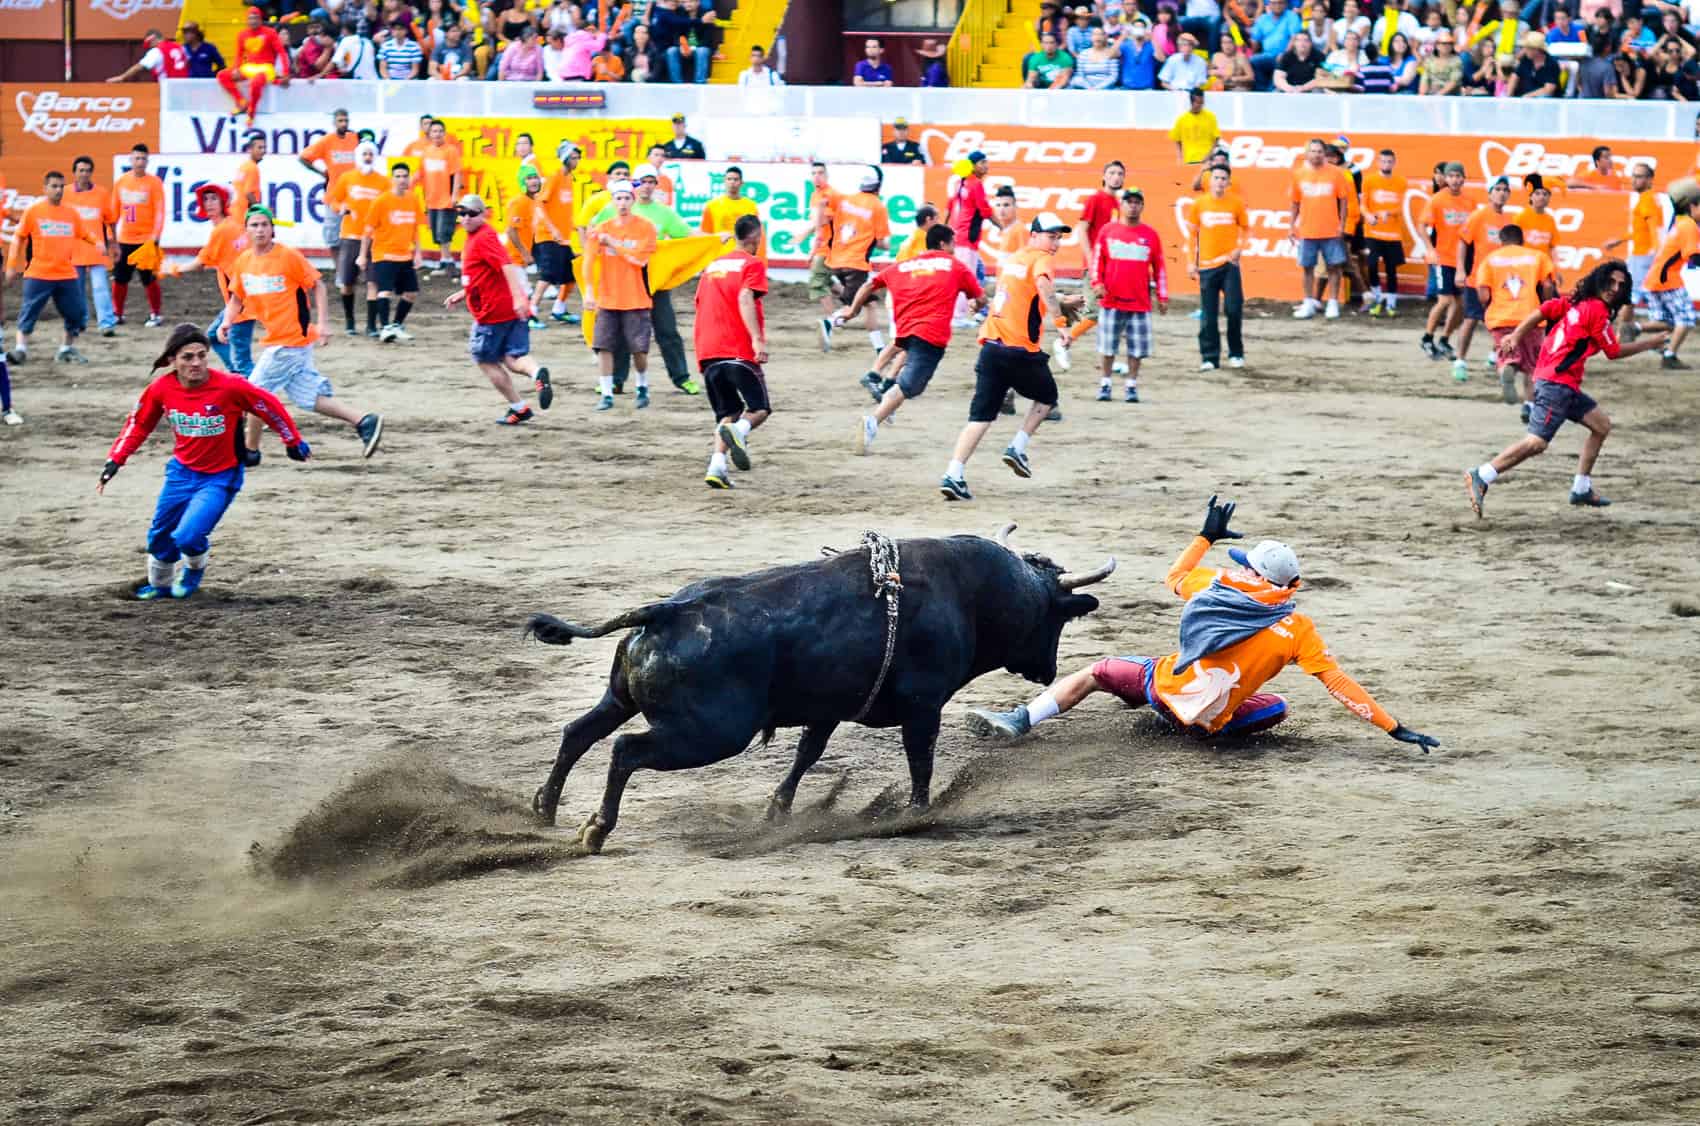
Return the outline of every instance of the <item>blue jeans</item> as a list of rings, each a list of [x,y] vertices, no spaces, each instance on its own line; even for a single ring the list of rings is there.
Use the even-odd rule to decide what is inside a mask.
[[[164,484],[158,498],[147,542],[148,553],[162,562],[172,563],[184,556],[199,557],[208,551],[210,535],[242,487],[244,470],[241,465],[216,473],[202,473],[184,466],[173,457],[166,463]]]
[[[222,308],[206,331],[215,352],[228,370],[246,378],[253,370],[252,343],[255,322],[251,320],[236,323],[230,326],[228,343],[220,342],[217,333],[224,321],[224,312]]]
[[[692,48],[694,73],[693,81],[697,84],[703,84],[707,82],[714,52],[705,47]],[[667,49],[666,56],[670,80],[676,84],[683,83],[683,53],[680,47],[674,46]]]
[[[76,279],[46,280],[24,277],[22,303],[17,324],[18,330],[26,337],[32,333],[47,304],[50,300],[62,318],[67,343],[73,341],[86,328],[86,303],[79,283]]]
[[[98,327],[103,330],[115,327],[116,319],[107,267],[102,263],[77,267],[79,285],[89,284]]]

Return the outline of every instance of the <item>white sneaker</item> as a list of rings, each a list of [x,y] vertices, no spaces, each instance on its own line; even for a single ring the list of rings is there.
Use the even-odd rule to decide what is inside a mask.
[[[393,342],[398,338],[399,326],[392,324],[386,324],[379,331],[378,339],[380,343],[388,343]]]
[[[877,436],[877,425],[872,416],[863,416],[860,423],[858,438],[858,454],[865,456],[870,452],[871,447]]]
[[[1059,334],[1053,338],[1051,352],[1059,368],[1065,372],[1071,369],[1071,360],[1068,340]]]
[[[415,337],[402,326],[400,324],[391,326],[394,330],[393,339],[404,342],[412,341]]]
[[[14,426],[22,425],[25,419],[13,409],[7,409],[0,415],[0,419],[7,425]]]
[[[951,321],[951,328],[956,329],[973,328],[977,326],[977,322],[971,318],[956,318]]]
[[[1339,319],[1340,315],[1340,308],[1337,300],[1329,300],[1326,305],[1325,318],[1330,320]]]
[[[1231,356],[1228,360],[1228,367],[1236,369],[1243,369],[1246,365],[1244,357],[1238,356]]]
[[[1201,372],[1207,372],[1217,370],[1217,364],[1209,361],[1202,361],[1197,369]]]
[[[1311,300],[1307,300],[1299,306],[1295,308],[1292,315],[1296,319],[1311,319],[1315,317],[1319,307]]]

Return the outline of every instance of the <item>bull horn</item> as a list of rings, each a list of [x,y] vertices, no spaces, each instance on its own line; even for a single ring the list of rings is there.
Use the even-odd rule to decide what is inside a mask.
[[[1066,572],[1057,577],[1061,590],[1070,591],[1100,582],[1113,573],[1117,565],[1116,559],[1112,555],[1104,565],[1092,571],[1080,574]]]
[[[1017,529],[1017,523],[1011,522],[1004,525],[996,534],[994,538],[996,543],[1005,548],[1013,550],[1009,542],[1009,537]]]

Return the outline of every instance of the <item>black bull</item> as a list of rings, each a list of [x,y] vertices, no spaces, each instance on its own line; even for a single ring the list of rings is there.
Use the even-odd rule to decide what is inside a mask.
[[[966,683],[999,667],[1041,684],[1053,680],[1063,625],[1098,608],[1097,599],[1071,591],[1105,578],[1116,566],[1113,558],[1093,573],[1070,574],[1042,555],[1017,555],[1005,543],[1011,524],[994,540],[972,535],[900,541],[901,611],[890,669],[876,697],[858,721],[885,659],[888,633],[886,602],[874,597],[867,550],[855,550],[811,562],[690,584],[665,601],[644,605],[588,629],[541,613],[530,620],[526,632],[551,645],[632,629],[618,644],[605,693],[597,705],[566,727],[554,767],[532,802],[538,816],[553,825],[565,778],[584,752],[641,711],[650,727],[614,741],[602,805],[581,828],[580,841],[593,852],[616,826],[622,794],[633,772],[642,769],[669,771],[705,766],[734,756],[778,727],[803,727],[793,766],[771,799],[770,816],[788,813],[801,777],[818,761],[837,724],[853,720],[871,727],[901,727],[911,780],[911,806],[929,804],[934,746],[944,705]]]

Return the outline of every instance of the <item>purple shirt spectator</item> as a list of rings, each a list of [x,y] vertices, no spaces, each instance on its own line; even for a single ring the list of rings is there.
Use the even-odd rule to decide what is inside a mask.
[[[882,62],[876,65],[871,65],[868,61],[864,60],[857,63],[855,70],[855,76],[867,84],[880,83],[888,83],[893,81],[893,72],[890,65]]]
[[[871,38],[865,41],[865,58],[855,66],[853,74],[853,86],[894,86],[894,75],[891,66],[883,61],[883,44],[877,38]]]

